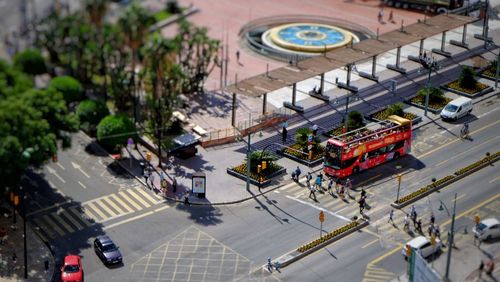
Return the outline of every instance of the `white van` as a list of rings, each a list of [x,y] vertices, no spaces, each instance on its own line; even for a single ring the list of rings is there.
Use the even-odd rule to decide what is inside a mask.
[[[448,119],[452,120],[456,120],[462,117],[471,113],[473,106],[472,101],[473,100],[465,97],[461,97],[456,99],[455,99],[448,103],[444,109],[442,110],[440,115],[443,120],[447,120]]]

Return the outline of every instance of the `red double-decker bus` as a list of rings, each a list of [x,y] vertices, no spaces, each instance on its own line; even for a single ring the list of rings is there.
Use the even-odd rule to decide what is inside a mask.
[[[364,127],[330,138],[327,142],[324,163],[324,173],[336,178],[344,178],[352,174],[400,157],[410,152],[411,148],[412,126],[410,120],[393,115],[383,121],[371,123]]]

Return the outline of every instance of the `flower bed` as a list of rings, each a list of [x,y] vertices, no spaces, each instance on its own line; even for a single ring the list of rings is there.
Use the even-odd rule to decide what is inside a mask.
[[[336,127],[331,130],[324,132],[323,131],[323,135],[327,136],[328,137],[338,136],[344,133],[342,131],[343,127],[341,124],[340,126]]]
[[[356,220],[348,224],[333,231],[328,233],[320,238],[313,241],[307,244],[301,246],[296,250],[301,253],[302,253],[311,249],[335,237],[347,232],[360,224],[360,222]]]
[[[394,113],[390,112],[387,108],[380,111],[374,113],[369,116],[370,118],[375,119],[380,121],[382,120],[386,120],[388,116],[392,115]],[[411,120],[418,118],[418,116],[412,113],[406,112],[403,113],[405,114],[401,117]]]
[[[252,183],[256,185],[263,186],[269,184],[271,179],[286,172],[286,169],[279,165],[275,163],[270,163],[268,168],[262,171],[260,175],[262,177],[259,181],[259,173],[251,171],[250,174],[250,179]],[[231,175],[235,176],[246,181],[247,171],[246,162],[237,166],[227,169],[227,173]]]
[[[433,183],[419,189],[407,195],[402,197],[396,201],[396,204],[401,204],[419,196],[427,192],[432,189],[433,189],[442,184],[455,178],[456,177],[452,175],[448,175],[440,179]]]
[[[458,80],[452,82],[442,86],[442,88],[455,93],[460,94],[465,94],[468,96],[475,96],[479,95],[484,94],[484,91],[489,88],[489,86],[480,82],[477,82],[476,87],[471,89],[467,88],[462,88]]]
[[[308,158],[308,154],[304,153],[302,147],[296,143],[288,147],[278,151],[278,153],[301,163],[303,163],[309,166],[315,165],[322,162],[325,150],[324,146],[318,144],[316,150],[313,150],[312,158],[310,159]]]
[[[500,152],[498,152],[494,154],[484,158],[470,165],[455,172],[454,174],[458,176],[470,171],[474,169],[487,162],[490,162],[499,156],[500,156]]]
[[[444,97],[442,101],[437,102],[433,101],[429,101],[429,111],[433,112],[434,113],[439,113],[452,99],[445,97]],[[424,109],[425,107],[425,95],[424,97],[420,96],[416,96],[416,97],[409,99],[410,103],[420,108]]]
[[[496,68],[494,68],[490,65],[480,73],[480,75],[487,78],[492,79],[494,80],[496,75]]]

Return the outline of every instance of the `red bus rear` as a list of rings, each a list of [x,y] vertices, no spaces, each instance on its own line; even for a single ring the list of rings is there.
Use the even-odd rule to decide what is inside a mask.
[[[324,163],[324,173],[336,178],[344,178],[352,174],[375,166],[407,154],[411,149],[412,126],[410,120],[393,115],[388,117],[385,121],[371,123],[364,127],[330,138],[327,142]]]

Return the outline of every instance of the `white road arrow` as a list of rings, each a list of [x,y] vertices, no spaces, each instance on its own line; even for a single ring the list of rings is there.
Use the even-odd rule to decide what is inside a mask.
[[[55,170],[48,166],[47,167],[47,168],[49,172],[50,173],[57,177],[61,182],[66,183],[66,181],[60,176],[58,174]]]
[[[90,176],[82,170],[80,166],[77,164],[73,162],[71,162],[73,167],[78,170],[88,178],[90,178]]]

